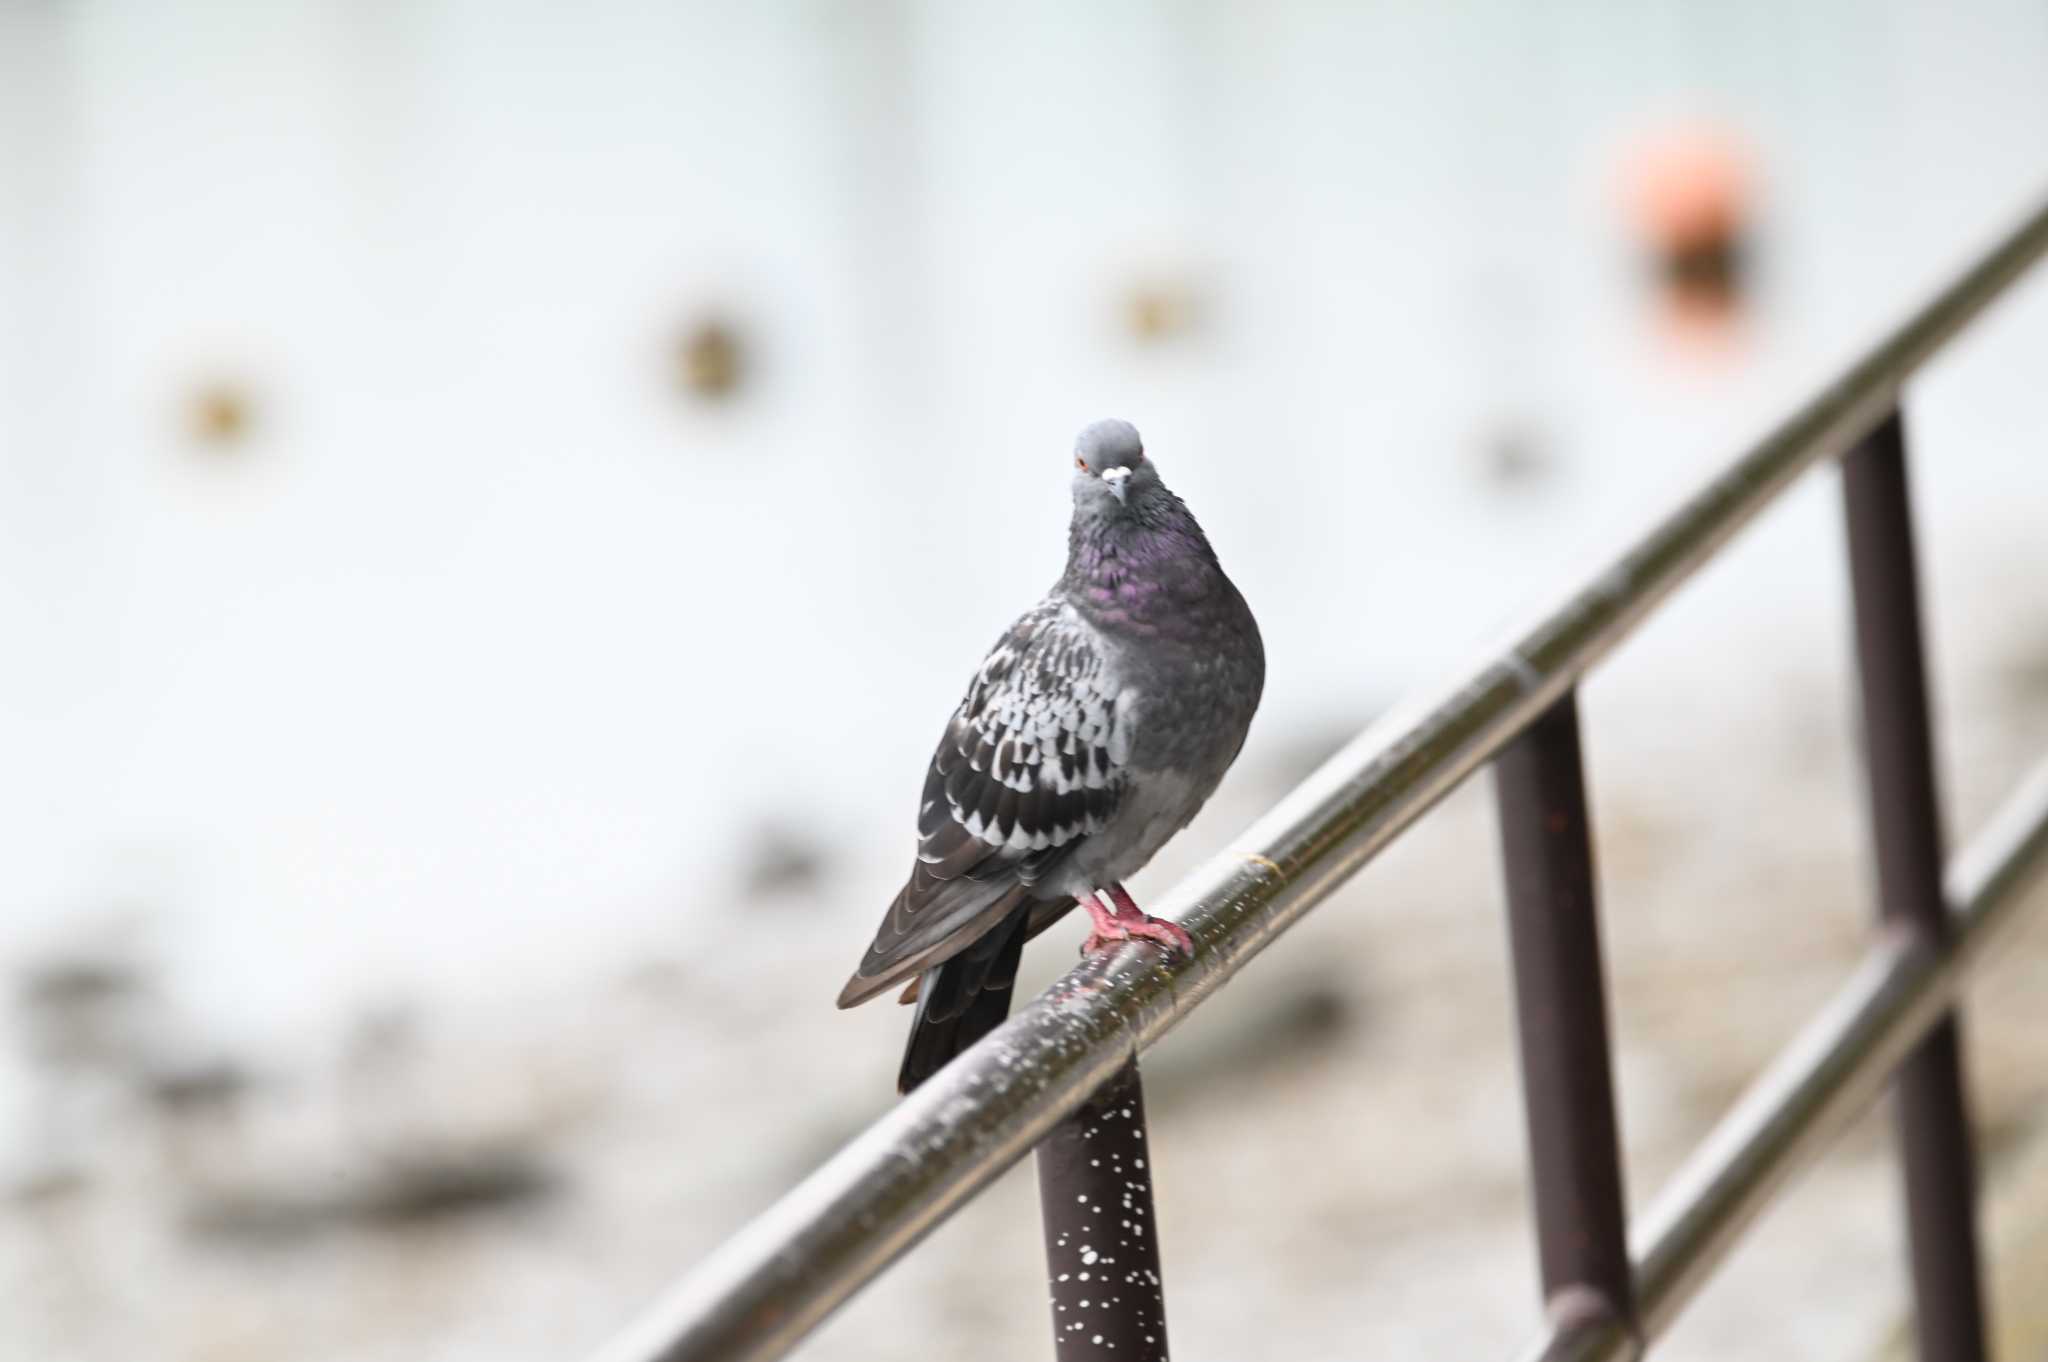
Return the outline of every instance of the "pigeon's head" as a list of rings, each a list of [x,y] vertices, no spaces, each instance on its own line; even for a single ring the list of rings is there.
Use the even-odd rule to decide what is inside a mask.
[[[1104,419],[1085,427],[1077,438],[1074,453],[1075,468],[1074,493],[1077,508],[1092,508],[1103,514],[1126,505],[1143,492],[1159,485],[1159,475],[1145,456],[1139,433],[1130,423],[1115,419]]]

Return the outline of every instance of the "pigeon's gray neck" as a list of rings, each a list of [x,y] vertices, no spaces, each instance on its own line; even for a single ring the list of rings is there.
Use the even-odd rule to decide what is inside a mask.
[[[1204,607],[1223,574],[1199,525],[1176,496],[1161,487],[1107,513],[1078,507],[1070,529],[1069,559],[1060,584],[1062,592],[1096,626],[1165,638],[1196,637],[1207,622]]]

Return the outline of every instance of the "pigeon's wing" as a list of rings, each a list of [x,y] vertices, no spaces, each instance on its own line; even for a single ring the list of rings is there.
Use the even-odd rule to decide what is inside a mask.
[[[1031,889],[1084,838],[1104,827],[1122,793],[1130,744],[1129,715],[1118,713],[1118,687],[1096,635],[1068,605],[1053,599],[1023,616],[988,655],[950,721],[929,768],[919,811],[917,861],[839,1003],[848,1007],[958,952],[1031,896]]]

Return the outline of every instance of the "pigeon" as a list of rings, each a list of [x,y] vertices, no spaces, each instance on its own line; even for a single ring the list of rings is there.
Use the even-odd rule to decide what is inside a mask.
[[[1258,624],[1185,504],[1166,487],[1130,423],[1106,419],[1084,428],[1075,443],[1068,562],[1056,585],[1000,638],[976,671],[930,762],[919,807],[915,864],[837,1003],[847,1009],[909,980],[901,1000],[918,1004],[897,1083],[905,1094],[1006,1018],[1024,943],[1080,903],[1094,920],[1084,953],[1139,939],[1192,954],[1192,940],[1181,926],[1145,915],[1122,885],[1199,811],[1239,753],[1262,694],[1265,664]]]

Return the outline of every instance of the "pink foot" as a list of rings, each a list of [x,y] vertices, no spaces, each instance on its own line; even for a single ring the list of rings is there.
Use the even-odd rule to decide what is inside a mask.
[[[1195,953],[1191,935],[1176,923],[1144,914],[1120,883],[1104,891],[1081,897],[1078,901],[1090,914],[1094,927],[1082,948],[1084,954],[1110,949],[1127,940],[1146,939],[1190,956]],[[1110,900],[1109,906],[1100,901],[1105,897]]]

